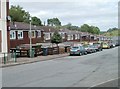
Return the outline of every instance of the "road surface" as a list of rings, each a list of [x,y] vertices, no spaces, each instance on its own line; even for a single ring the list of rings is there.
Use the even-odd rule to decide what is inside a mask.
[[[106,82],[111,80],[118,79],[118,47],[110,49],[108,49],[104,50],[100,52],[95,53],[82,56],[69,56],[61,58],[59,58],[47,61],[43,61],[35,63],[22,65],[4,68],[2,70],[2,86],[5,87],[91,87],[98,86],[102,87],[101,83],[102,84],[106,83]],[[118,82],[115,81],[114,84],[107,84],[103,86],[105,87],[116,87],[118,86]]]

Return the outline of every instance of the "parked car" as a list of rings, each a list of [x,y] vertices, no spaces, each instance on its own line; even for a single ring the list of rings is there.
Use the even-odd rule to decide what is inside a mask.
[[[113,45],[113,43],[109,43],[110,48],[111,48],[115,47]]]
[[[85,48],[87,53],[92,53],[96,52],[96,51],[93,45],[86,45],[84,46]]]
[[[70,55],[80,55],[80,56],[85,54],[86,56],[87,53],[84,47],[82,46],[73,46],[70,50]]]
[[[90,50],[91,48],[92,53],[96,52],[96,49],[94,45],[89,45]]]
[[[102,43],[94,43],[92,44],[96,47],[96,51],[102,51]]]
[[[107,43],[103,43],[102,46],[103,49],[109,49],[110,47],[111,46]]]

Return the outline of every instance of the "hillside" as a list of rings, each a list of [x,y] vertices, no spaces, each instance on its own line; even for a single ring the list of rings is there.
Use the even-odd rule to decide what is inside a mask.
[[[114,30],[116,31],[107,32],[103,33],[103,35],[108,36],[120,36],[120,30]]]

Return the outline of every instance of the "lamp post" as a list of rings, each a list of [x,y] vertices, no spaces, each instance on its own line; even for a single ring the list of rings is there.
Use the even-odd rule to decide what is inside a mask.
[[[30,31],[29,36],[30,34],[29,38],[30,36],[30,59],[32,56],[32,39],[31,26],[31,16],[29,20],[30,20]]]

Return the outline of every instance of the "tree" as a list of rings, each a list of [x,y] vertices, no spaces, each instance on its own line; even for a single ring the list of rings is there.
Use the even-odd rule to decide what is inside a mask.
[[[106,31],[108,32],[115,31],[115,30],[119,30],[119,29],[115,27],[116,28],[110,28]]]
[[[70,23],[68,23],[68,24],[63,26],[63,28],[66,28],[70,30],[78,30],[80,28],[78,26],[74,26]]]
[[[32,17],[32,24],[38,26],[42,26],[42,24],[40,23],[42,23],[40,19],[36,17]]]
[[[99,34],[100,33],[100,29],[99,28],[94,26],[89,26],[88,24],[84,24],[78,29],[83,32],[88,32],[94,34]]]
[[[60,34],[59,35],[58,31],[55,31],[52,37],[51,38],[51,43],[54,43],[58,45],[58,44],[62,42],[62,38]]]
[[[83,24],[81,27],[81,31],[84,32],[89,32],[90,28],[91,27],[87,24]]]
[[[98,27],[92,26],[90,27],[91,29],[90,33],[95,34],[100,34],[100,29]]]
[[[9,11],[10,11],[10,15],[12,19],[12,21],[21,22],[29,23],[30,22],[29,18],[30,20],[30,15],[28,11],[27,13],[24,9],[23,11],[23,8],[19,6],[20,5],[14,6],[12,5]],[[42,24],[40,23],[42,23],[40,19],[37,17],[32,17],[32,24],[34,25],[41,26]]]
[[[61,23],[59,19],[57,18],[51,18],[53,19],[48,19],[47,22],[48,25],[51,26],[61,26]]]
[[[14,6],[12,5],[9,11],[11,18],[12,21],[23,22],[29,22],[30,15],[28,11],[27,13],[24,9],[23,11],[23,8],[19,6],[20,5]]]

